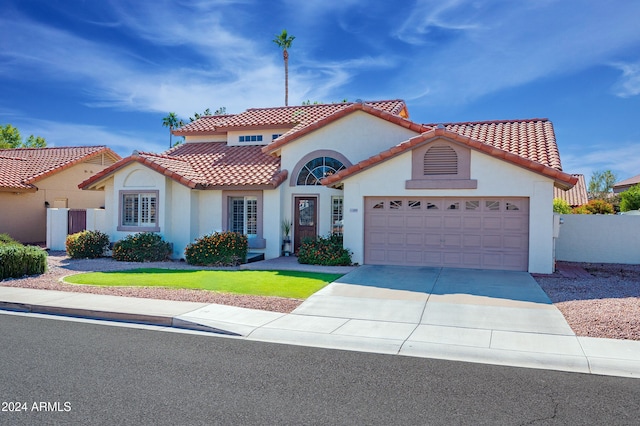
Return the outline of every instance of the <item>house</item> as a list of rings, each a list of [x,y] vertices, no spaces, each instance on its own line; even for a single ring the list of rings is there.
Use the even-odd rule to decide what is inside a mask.
[[[632,186],[640,184],[640,175],[637,175],[617,183],[613,186],[613,192],[616,193],[620,193],[625,191],[632,187]]]
[[[586,189],[585,179],[583,174],[575,174],[571,175],[578,179],[576,185],[566,191],[558,187],[554,187],[554,198],[558,198],[566,201],[569,206],[573,208],[589,203],[587,188]]]
[[[224,229],[248,234],[250,249],[271,258],[282,255],[282,220],[291,220],[294,249],[299,247],[304,238],[336,232],[343,234],[345,247],[353,251],[352,261],[362,264],[423,265],[474,268],[509,269],[546,273],[553,269],[553,214],[552,205],[554,186],[567,191],[578,179],[562,171],[552,123],[546,119],[440,124],[422,124],[410,120],[407,107],[402,100],[249,109],[236,115],[205,116],[173,132],[186,138],[184,143],[161,154],[135,152],[80,184],[83,189],[105,191],[109,236],[117,240],[134,231],[159,231],[174,247],[173,257],[180,258],[186,245],[201,235]]]
[[[104,194],[83,191],[78,188],[78,184],[90,176],[113,164],[122,158],[110,149],[103,146],[84,146],[80,147],[34,148],[0,149],[0,233],[7,233],[22,243],[40,243],[46,240],[46,210],[49,206],[75,209],[98,208],[104,206]]]

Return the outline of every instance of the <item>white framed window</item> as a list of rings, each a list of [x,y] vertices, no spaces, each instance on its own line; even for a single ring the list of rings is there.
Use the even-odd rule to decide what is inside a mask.
[[[119,223],[118,230],[131,231],[159,231],[158,220],[158,191],[143,192],[129,191],[121,191],[120,196]]]
[[[229,197],[228,208],[229,208],[228,217],[229,222],[228,229],[233,232],[244,234],[251,238],[257,237],[258,233],[258,218],[257,197],[253,196],[244,196],[242,197]]]
[[[332,206],[331,216],[332,220],[332,234],[343,235],[343,196],[332,196],[331,200],[332,200],[331,206]]]
[[[263,140],[263,136],[261,135],[242,135],[244,136],[239,136],[239,142],[262,142]]]

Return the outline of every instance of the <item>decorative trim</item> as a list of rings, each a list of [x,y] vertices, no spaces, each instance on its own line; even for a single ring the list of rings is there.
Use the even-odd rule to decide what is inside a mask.
[[[405,189],[477,189],[477,179],[447,179],[449,180],[441,179],[435,179],[433,180],[407,180],[405,183]]]

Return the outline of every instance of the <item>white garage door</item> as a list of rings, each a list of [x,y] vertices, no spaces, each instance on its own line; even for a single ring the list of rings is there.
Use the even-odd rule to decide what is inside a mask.
[[[365,264],[418,265],[467,268],[517,270],[526,271],[528,267],[528,238],[529,204],[527,198],[456,198],[366,197],[365,202]]]

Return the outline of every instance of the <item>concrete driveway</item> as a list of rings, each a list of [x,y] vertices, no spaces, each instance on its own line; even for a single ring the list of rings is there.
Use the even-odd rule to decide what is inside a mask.
[[[528,273],[521,272],[421,267],[404,267],[363,265],[313,295],[293,312],[295,314],[414,324],[436,327],[455,327],[479,330],[494,330],[565,335],[574,334],[560,312],[553,305],[545,293]]]

